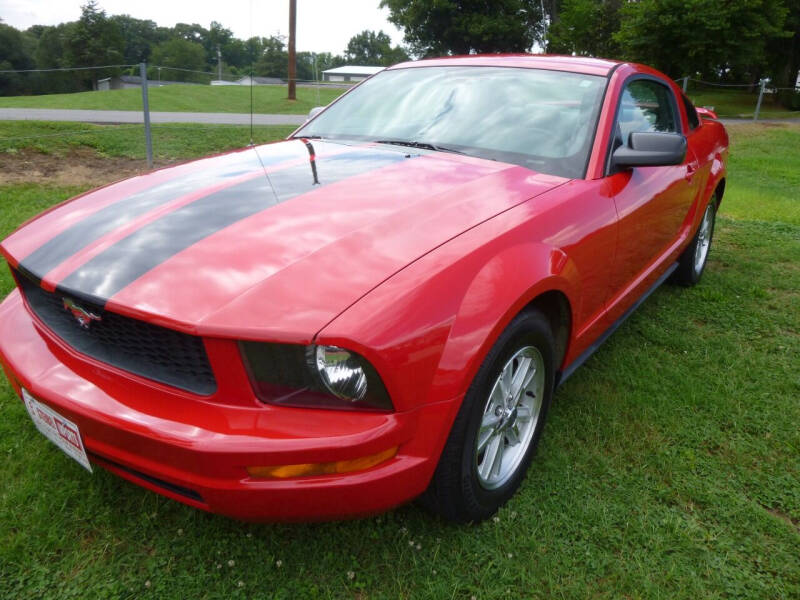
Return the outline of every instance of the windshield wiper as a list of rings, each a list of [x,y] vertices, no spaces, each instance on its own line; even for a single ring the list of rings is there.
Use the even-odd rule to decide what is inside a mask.
[[[375,143],[402,146],[452,153],[465,155],[466,153],[462,151],[426,142],[418,141],[396,140],[375,140]]]
[[[292,139],[322,139],[322,136],[318,135],[296,135],[291,138]]]

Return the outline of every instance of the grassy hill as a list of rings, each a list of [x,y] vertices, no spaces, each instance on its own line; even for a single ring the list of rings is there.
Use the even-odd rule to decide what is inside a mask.
[[[150,110],[170,112],[203,112],[250,113],[250,87],[240,86],[171,85],[149,88]],[[33,108],[119,110],[142,110],[141,93],[139,87],[130,89],[30,96],[0,97],[0,108]],[[253,104],[254,112],[266,114],[305,114],[313,107],[328,104],[346,90],[332,87],[297,87],[297,101],[288,101],[286,86],[270,86],[253,87]]]
[[[693,84],[687,91],[687,95],[696,106],[703,106],[712,107],[720,118],[752,118],[756,107],[758,96],[758,91],[750,92],[738,89],[723,89]],[[765,94],[759,114],[760,118],[770,119],[800,117],[800,111],[790,111],[779,103],[774,94]]]
[[[178,112],[203,112],[248,113],[250,109],[250,87],[238,86],[171,85],[162,87],[150,87],[149,94],[151,111]],[[0,97],[0,108],[34,108],[120,110],[141,110],[141,92],[139,88],[131,89],[32,96]],[[292,102],[286,99],[286,86],[270,86],[253,87],[253,105],[255,113],[270,114],[305,114],[315,106],[326,105],[343,93],[345,89],[326,86],[297,88],[297,100]],[[745,91],[704,87],[692,84],[687,94],[696,105],[714,107],[719,117],[740,118],[749,118],[753,116],[758,94]],[[800,112],[791,112],[775,102],[772,96],[766,94],[760,113],[762,118],[800,117]]]

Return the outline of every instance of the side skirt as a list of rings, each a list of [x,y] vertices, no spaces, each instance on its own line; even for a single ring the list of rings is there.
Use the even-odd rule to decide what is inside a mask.
[[[622,315],[592,344],[578,357],[562,371],[558,375],[556,387],[560,386],[596,351],[656,289],[658,289],[675,270],[678,266],[677,261],[668,267],[666,271],[662,274],[646,292],[642,294],[632,306]]]

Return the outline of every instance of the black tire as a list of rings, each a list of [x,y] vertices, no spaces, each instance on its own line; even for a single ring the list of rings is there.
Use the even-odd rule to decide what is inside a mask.
[[[509,500],[523,481],[539,440],[553,393],[555,369],[554,340],[548,319],[539,310],[526,310],[516,317],[501,335],[484,360],[469,389],[454,423],[430,484],[420,500],[424,506],[448,520],[456,522],[477,522],[487,519]],[[533,433],[526,451],[517,453],[522,458],[507,480],[494,489],[486,489],[479,479],[476,446],[480,425],[486,414],[487,401],[503,368],[522,349],[531,347],[539,351],[544,367],[543,393],[538,415],[532,426]]]
[[[715,224],[716,210],[715,198],[713,197],[709,202],[697,231],[691,242],[678,259],[678,266],[671,277],[671,281],[676,284],[689,287],[698,283],[706,266],[712,243]],[[702,257],[702,261],[698,262],[697,258],[698,246],[704,242],[704,226],[706,218],[710,219],[707,242],[708,246]]]

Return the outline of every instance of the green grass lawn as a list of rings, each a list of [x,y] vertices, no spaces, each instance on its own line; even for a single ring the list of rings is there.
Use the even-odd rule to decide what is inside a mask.
[[[779,221],[800,226],[800,124],[738,124],[728,128],[731,145],[729,168],[731,173],[721,212],[739,220]]]
[[[692,84],[686,94],[696,106],[703,106],[712,107],[720,118],[753,118],[758,98],[758,91],[752,92],[735,89],[718,88]],[[800,111],[792,111],[778,103],[774,95],[765,94],[759,114],[760,118],[767,119],[790,118],[800,118]]]
[[[250,91],[249,87],[231,86],[173,85],[149,88],[150,111],[250,113]],[[34,96],[0,97],[0,108],[48,108],[114,110],[141,110],[141,93],[138,88],[100,92],[88,92]],[[306,114],[312,107],[328,104],[346,90],[333,87],[297,87],[297,101],[291,102],[286,99],[286,86],[270,86],[254,86],[254,112],[266,114]],[[693,84],[688,91],[689,98],[698,106],[713,106],[720,117],[752,118],[758,94],[735,89],[715,88]],[[775,102],[771,95],[766,95],[761,110],[761,118],[800,117],[800,111],[789,111]]]
[[[100,125],[69,122],[22,121],[0,121],[0,166],[3,154],[10,157],[24,151],[63,156],[71,151],[90,150],[103,157],[142,159],[146,157],[144,129],[142,125]],[[169,160],[200,157],[208,154],[245,146],[250,143],[250,126],[183,124],[155,124],[151,126],[154,158],[160,160]],[[254,126],[253,131],[253,141],[258,144],[287,137],[296,126]]]
[[[150,111],[250,113],[250,87],[240,86],[171,85],[149,88]],[[0,108],[47,108],[70,109],[122,110],[142,111],[141,91],[138,87],[130,89],[30,96],[0,97]],[[253,112],[268,114],[307,114],[312,107],[328,104],[346,90],[342,88],[326,86],[314,87],[297,86],[297,101],[287,101],[287,87],[270,85],[253,87]]]
[[[0,388],[0,598],[448,598],[799,598],[800,590],[800,233],[798,169],[800,126],[731,128],[733,144],[728,187],[704,279],[693,289],[663,286],[557,394],[537,458],[523,487],[496,519],[477,526],[451,526],[410,505],[375,518],[340,523],[252,525],[202,513],[141,489],[99,469],[91,476],[38,434],[17,397],[3,380]],[[20,184],[0,188],[0,238],[21,221],[83,188]],[[108,156],[141,156],[128,144],[97,143]],[[195,155],[195,141],[177,136],[173,152]],[[0,298],[13,288],[7,270],[0,268]],[[210,134],[205,138],[209,151],[225,146]]]

